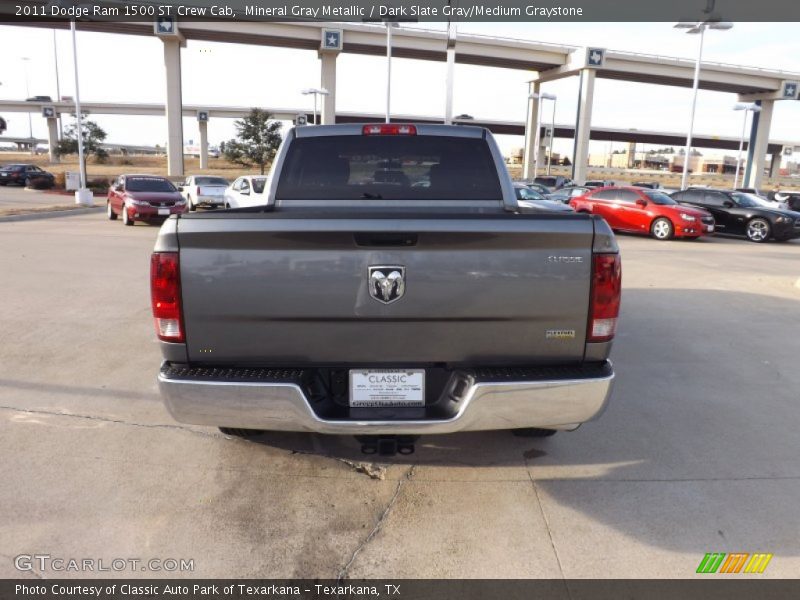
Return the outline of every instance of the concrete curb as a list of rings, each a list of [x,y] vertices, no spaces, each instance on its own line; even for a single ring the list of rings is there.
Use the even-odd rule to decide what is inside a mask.
[[[64,210],[43,211],[32,213],[4,216],[0,216],[0,223],[5,222],[24,221],[80,215],[103,211],[106,207],[100,206],[92,207]]]

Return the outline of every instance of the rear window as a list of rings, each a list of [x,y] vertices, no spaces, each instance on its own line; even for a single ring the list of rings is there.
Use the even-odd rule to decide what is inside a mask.
[[[227,186],[229,182],[223,178],[219,177],[196,177],[195,180],[196,184],[200,186],[207,185],[218,185]]]
[[[133,192],[174,192],[177,190],[170,181],[165,179],[157,178],[129,177],[126,180],[126,190]]]
[[[265,178],[252,178],[252,187],[254,192],[260,194],[264,191],[267,179]]]
[[[481,139],[439,136],[326,136],[296,139],[289,148],[277,187],[276,198],[280,200],[349,200],[353,199],[452,200],[501,200],[502,194],[497,171],[486,141]]]

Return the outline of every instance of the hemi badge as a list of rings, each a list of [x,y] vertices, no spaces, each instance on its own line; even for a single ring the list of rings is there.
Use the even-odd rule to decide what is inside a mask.
[[[546,331],[546,339],[575,339],[575,330],[571,329],[551,329]]]

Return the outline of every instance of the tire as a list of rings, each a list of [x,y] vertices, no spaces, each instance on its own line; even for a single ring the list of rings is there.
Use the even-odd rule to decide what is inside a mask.
[[[763,243],[769,240],[771,233],[771,228],[769,223],[766,219],[760,218],[755,218],[747,222],[746,235],[749,240],[756,243]]]
[[[220,432],[226,435],[237,437],[244,439],[250,439],[262,435],[265,431],[258,430],[237,428],[219,427]]]
[[[654,220],[650,227],[651,235],[656,239],[662,241],[668,240],[672,238],[674,233],[674,228],[671,222],[667,218],[661,217]]]
[[[118,216],[113,210],[113,209],[110,202],[107,202],[107,215],[108,219],[112,221],[117,220]]]
[[[187,196],[187,200],[189,211],[192,212],[196,211],[197,207],[193,202],[191,196]]]
[[[537,438],[550,437],[556,434],[557,430],[537,428],[523,428],[519,429],[515,429],[511,430],[512,434],[516,437]]]
[[[122,209],[122,221],[125,226],[133,226],[135,222],[135,220],[130,218],[128,212],[127,208],[124,203]]]

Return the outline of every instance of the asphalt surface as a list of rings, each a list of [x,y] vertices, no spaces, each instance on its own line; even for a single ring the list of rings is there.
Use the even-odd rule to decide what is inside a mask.
[[[255,443],[229,438],[213,429],[176,424],[162,407],[154,382],[160,359],[149,310],[148,259],[158,227],[139,224],[130,229],[94,214],[0,225],[0,332],[0,515],[0,577],[18,576],[12,558],[20,554],[45,554],[61,558],[194,559],[194,571],[171,575],[207,577],[511,577],[515,578],[692,577],[705,552],[767,552],[775,554],[764,575],[738,577],[796,577],[800,572],[800,371],[797,367],[800,354],[800,242],[760,245],[730,239],[662,242],[628,236],[620,237],[624,268],[623,310],[613,356],[619,378],[609,409],[600,420],[544,440],[516,438],[504,431],[423,438],[415,455],[388,460],[379,480],[356,468],[363,459],[353,439],[299,434],[267,434]],[[93,574],[46,572],[23,576],[71,577]],[[117,574],[148,577],[165,574],[138,569]]]

